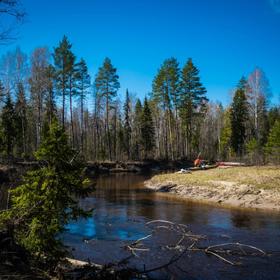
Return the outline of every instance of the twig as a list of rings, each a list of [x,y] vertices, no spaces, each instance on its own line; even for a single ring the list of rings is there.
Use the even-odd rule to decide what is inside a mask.
[[[232,246],[237,246],[251,248],[251,249],[261,252],[264,256],[266,253],[264,251],[256,247],[249,245],[243,244],[236,242],[238,243],[225,243],[214,245],[209,246],[206,250],[208,250],[218,247],[227,246],[231,245]]]
[[[166,223],[174,225],[174,223],[170,221],[164,220],[153,220],[151,221],[146,223],[146,225],[148,225],[154,223]]]
[[[140,241],[147,239],[153,236],[151,235],[153,234],[150,234],[144,237],[140,238],[134,242],[130,244],[130,246],[138,244]]]
[[[231,264],[232,265],[236,265],[236,264],[224,258],[216,253],[212,251],[210,251],[206,249],[205,248],[205,253],[214,255],[215,256],[227,263]]]

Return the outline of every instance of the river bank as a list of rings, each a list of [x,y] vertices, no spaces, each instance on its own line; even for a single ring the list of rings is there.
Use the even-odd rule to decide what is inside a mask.
[[[173,171],[191,166],[192,162],[187,160],[176,160],[172,161],[168,160],[148,160],[144,161],[88,161],[86,165],[86,172],[89,177],[93,177],[100,174],[119,173],[133,173],[150,172],[169,171]]]
[[[265,166],[263,167],[243,167],[221,168],[197,171],[183,174],[174,173],[170,174],[162,174],[154,176],[149,180],[145,182],[145,186],[150,189],[157,192],[165,192],[172,193],[184,198],[201,202],[213,203],[218,205],[269,210],[280,210],[280,166]]]

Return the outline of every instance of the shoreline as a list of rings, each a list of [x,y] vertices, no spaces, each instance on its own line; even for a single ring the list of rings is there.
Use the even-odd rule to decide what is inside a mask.
[[[218,168],[213,171],[195,171],[195,181],[192,174],[173,174],[157,175],[144,182],[145,187],[153,191],[173,194],[179,198],[182,198],[194,202],[210,204],[214,206],[223,207],[230,207],[246,209],[251,209],[271,211],[280,211],[280,185],[278,181],[280,181],[280,172],[279,167],[275,178],[271,178],[271,180],[277,180],[275,188],[262,187],[251,183],[238,182],[236,177],[231,178],[231,180],[220,179],[219,173],[225,171]],[[210,180],[206,181],[202,178],[209,172]],[[210,178],[217,174],[217,178]],[[247,169],[243,167],[245,173]],[[234,168],[230,170],[235,170],[238,168]]]

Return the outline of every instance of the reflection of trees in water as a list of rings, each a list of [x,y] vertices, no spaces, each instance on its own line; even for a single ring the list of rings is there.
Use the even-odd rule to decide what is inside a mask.
[[[145,217],[149,219],[163,219],[181,222],[182,221],[187,224],[193,223],[198,220],[207,225],[209,218],[209,208],[205,206],[197,207],[199,205],[184,201],[184,204],[176,197],[166,194],[150,192],[143,187],[143,182],[146,178],[145,176],[136,174],[111,174],[109,175],[104,175],[99,177],[97,183],[96,191],[94,195],[98,198],[105,198],[101,206],[99,202],[99,207],[102,206],[103,212],[112,212],[113,211],[110,206],[106,205],[107,202],[117,204],[113,207],[115,213],[120,210],[117,206],[125,206],[126,215],[131,216],[138,216]]]
[[[168,194],[149,192],[143,186],[143,182],[147,177],[136,174],[109,174],[98,177],[97,186],[93,196],[97,198],[96,204],[94,207],[102,209],[103,215],[105,212],[107,216],[120,216],[129,219],[135,217],[144,217],[148,219],[164,219],[187,224],[202,224],[207,225],[212,218],[218,214],[212,208],[206,205],[186,201],[182,201],[176,197]],[[233,226],[238,228],[257,229],[263,228],[269,226],[279,225],[279,217],[267,219],[267,214],[258,212],[254,212],[231,210],[229,218]],[[267,223],[273,219],[273,223]]]
[[[265,220],[265,216],[261,215],[260,216],[258,212],[257,218],[252,212],[245,213],[247,212],[240,212],[232,211],[231,214],[231,220],[233,225],[238,228],[257,229],[261,229],[266,227],[267,226],[267,222]]]
[[[209,220],[209,212],[210,214],[209,207],[201,205],[199,208],[198,204],[195,204],[191,202],[188,202],[188,207],[185,207],[184,210],[184,220],[185,222],[185,219],[187,224],[191,224],[196,223],[194,222],[198,220],[203,224],[208,224]]]
[[[231,218],[232,224],[236,227],[241,228],[239,227],[251,228],[251,220],[250,216],[244,213],[237,213],[233,212]]]

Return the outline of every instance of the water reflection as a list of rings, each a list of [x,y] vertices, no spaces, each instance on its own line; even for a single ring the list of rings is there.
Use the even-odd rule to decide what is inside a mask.
[[[149,176],[130,174],[115,174],[100,177],[97,182],[96,191],[89,197],[81,201],[81,205],[87,209],[95,208],[92,218],[71,223],[67,228],[72,234],[99,239],[131,239],[136,238],[144,234],[145,230],[142,224],[148,220],[159,219],[170,220],[179,223],[189,224],[193,226],[218,228],[226,230],[240,229],[255,230],[269,228],[280,228],[279,220],[279,214],[270,215],[260,212],[218,208],[183,200],[173,195],[150,192],[144,188],[143,182]]]

